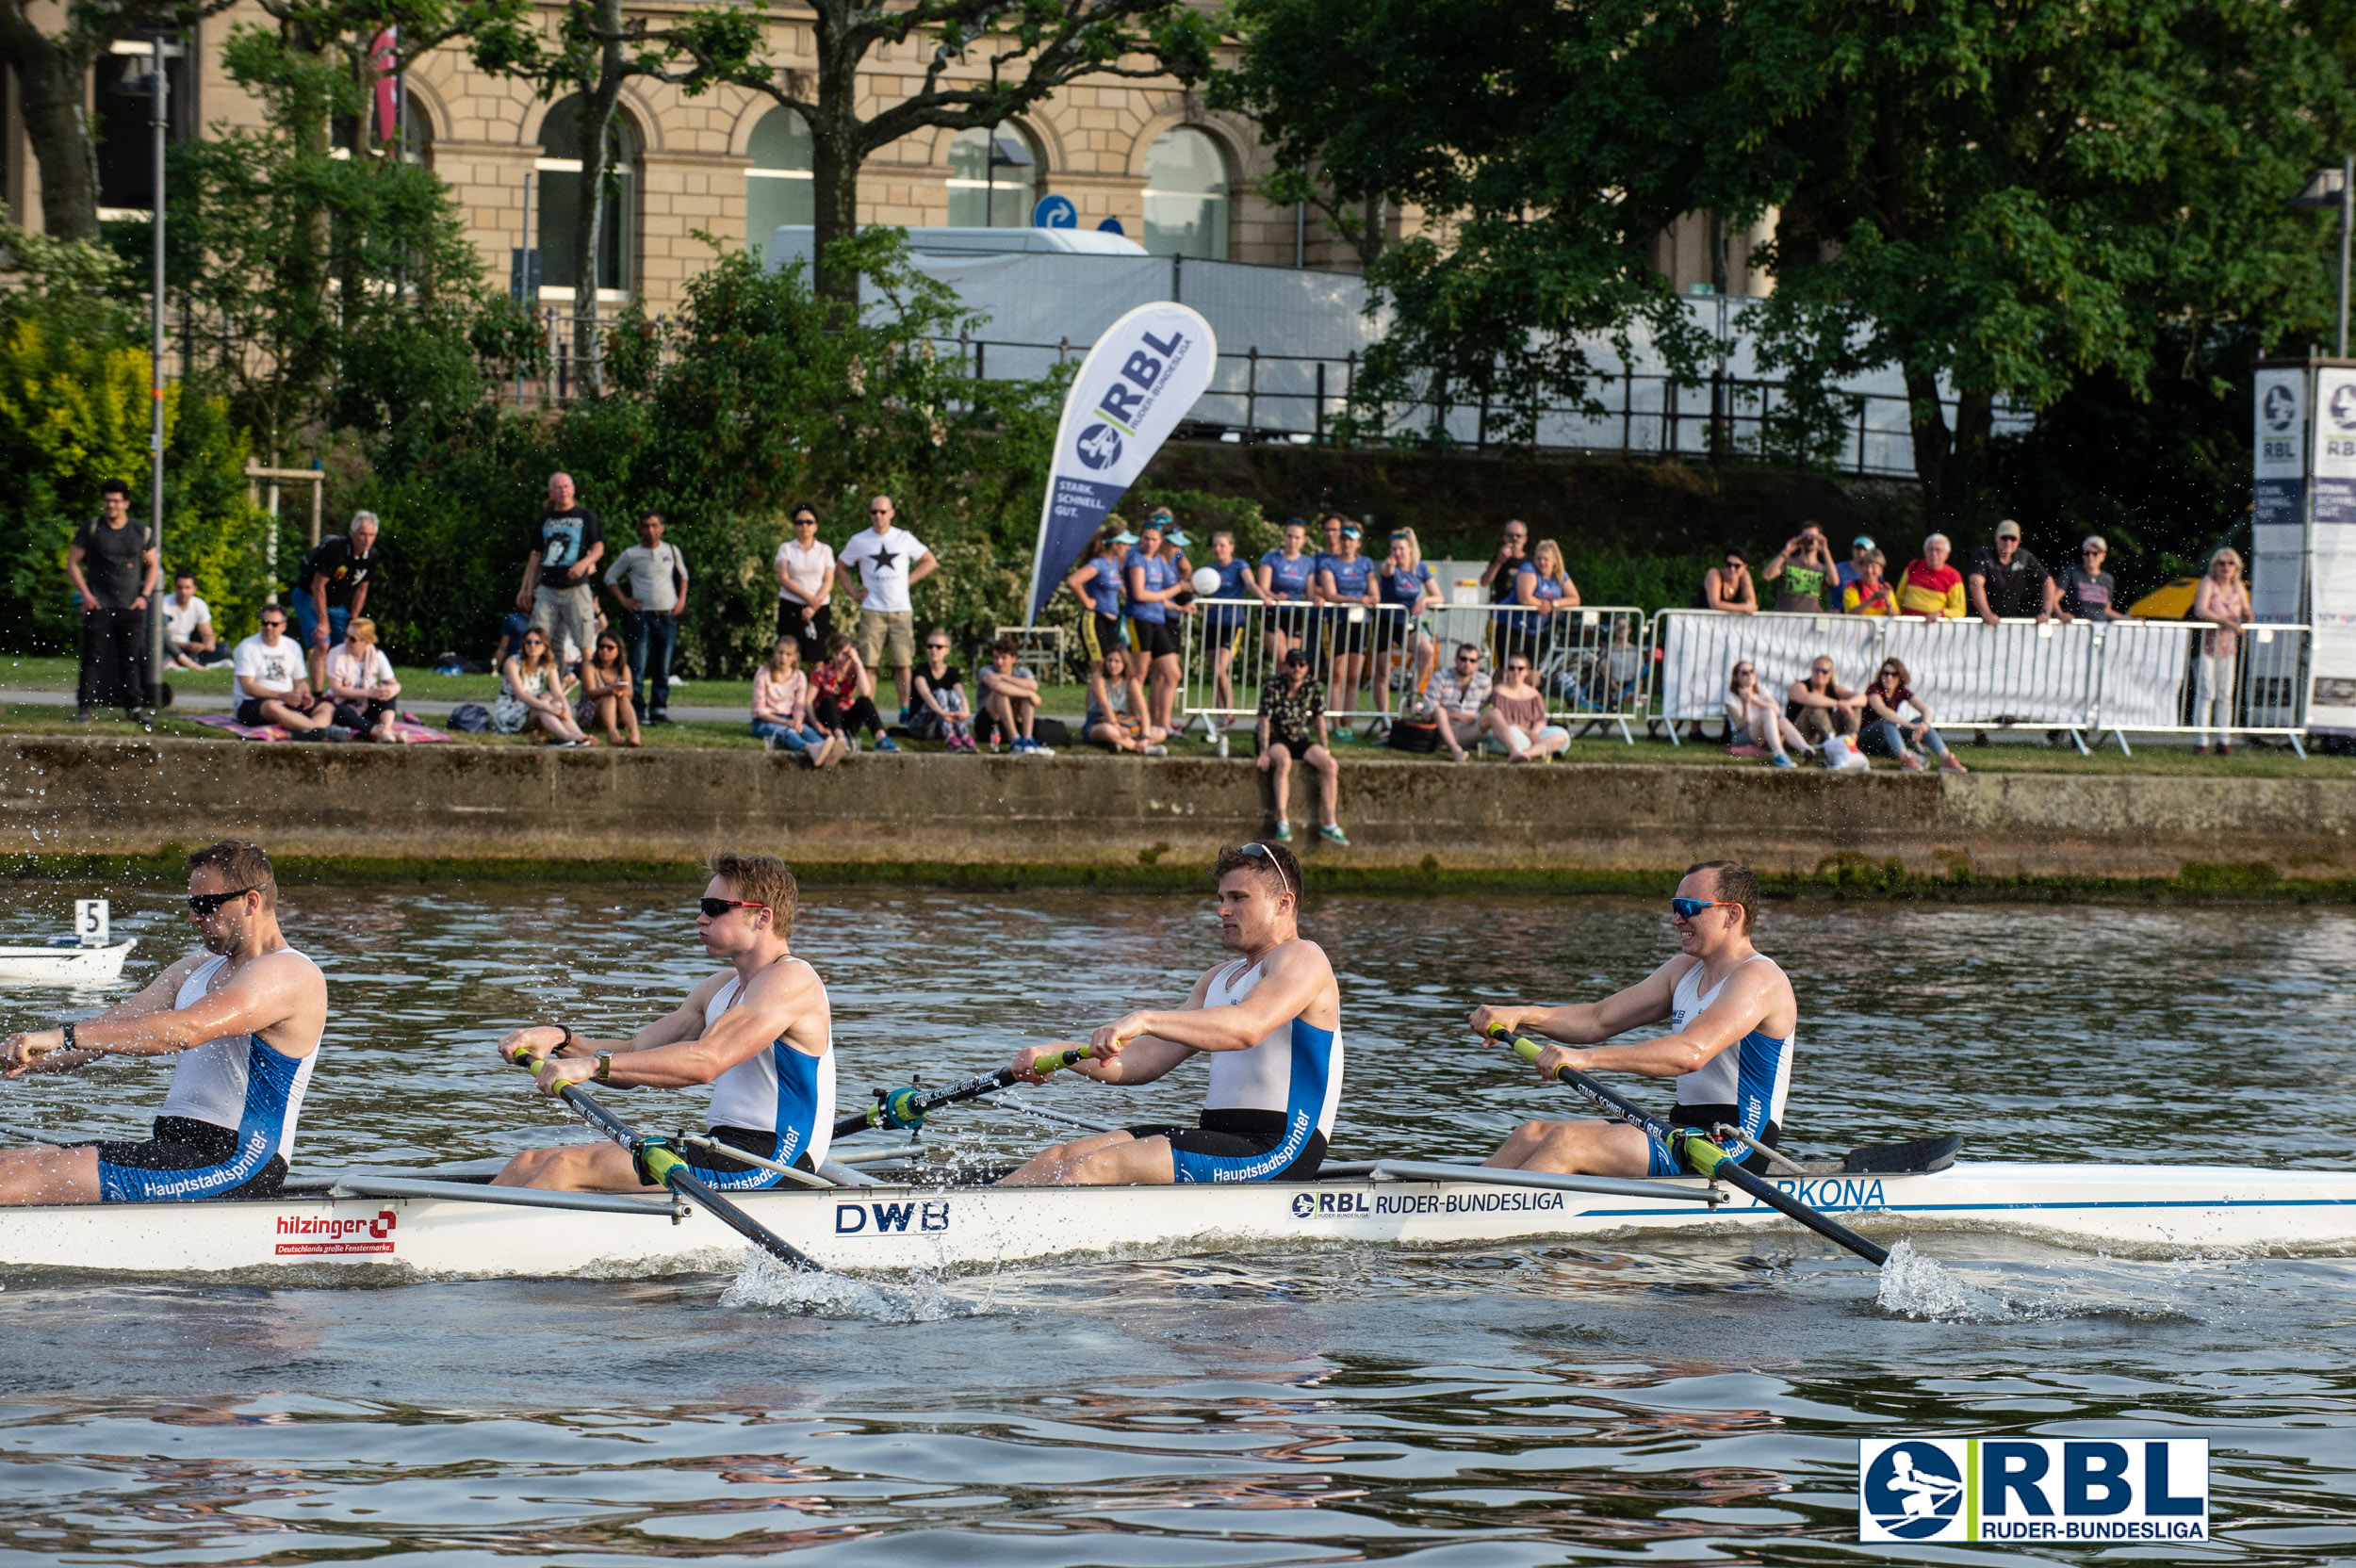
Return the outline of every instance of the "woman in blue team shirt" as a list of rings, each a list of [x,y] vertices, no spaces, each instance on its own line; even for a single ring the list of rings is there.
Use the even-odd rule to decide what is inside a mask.
[[[1123,571],[1127,591],[1132,645],[1145,662],[1151,724],[1167,730],[1182,676],[1177,629],[1171,619],[1170,602],[1187,589],[1164,546],[1164,531],[1159,522],[1150,521],[1140,531],[1139,545],[1127,553]]]
[[[1315,558],[1306,552],[1307,526],[1301,518],[1288,519],[1282,531],[1283,547],[1264,553],[1256,567],[1256,584],[1262,598],[1272,607],[1268,613],[1266,645],[1268,669],[1280,669],[1286,651],[1304,643],[1310,621],[1310,605],[1317,568]]]
[[[1389,534],[1389,553],[1379,568],[1380,609],[1376,650],[1376,678],[1383,711],[1390,712],[1390,669],[1394,659],[1409,662],[1413,667],[1408,709],[1413,710],[1436,663],[1436,645],[1423,617],[1443,603],[1432,571],[1421,562],[1419,543],[1412,529],[1403,528]]]
[[[1346,523],[1340,528],[1339,553],[1324,559],[1319,575],[1322,596],[1331,608],[1328,630],[1334,675],[1329,699],[1330,709],[1346,715],[1355,708],[1361,677],[1365,668],[1369,627],[1381,599],[1374,581],[1375,564],[1360,554],[1361,531],[1357,524]],[[1354,739],[1354,733],[1346,717],[1333,730],[1339,739]]]
[[[1580,605],[1579,589],[1568,575],[1559,545],[1553,539],[1540,540],[1515,577],[1515,603],[1529,612],[1510,615],[1509,651],[1520,651],[1530,658],[1534,673],[1542,663],[1542,656],[1550,641],[1554,615]]]
[[[1086,602],[1089,612],[1083,617],[1082,632],[1091,677],[1100,670],[1105,651],[1126,645],[1122,621],[1122,564],[1127,540],[1125,526],[1115,518],[1092,539],[1081,565],[1067,577],[1064,585]]]
[[[1215,603],[1203,610],[1204,633],[1212,651],[1213,706],[1223,713],[1235,708],[1231,673],[1233,662],[1244,639],[1246,610],[1242,605]],[[1211,535],[1212,560],[1208,568],[1219,574],[1219,587],[1209,597],[1215,600],[1267,600],[1252,567],[1235,557],[1235,538],[1232,531],[1219,531]],[[1215,735],[1227,727],[1220,717],[1208,721],[1209,730]]]

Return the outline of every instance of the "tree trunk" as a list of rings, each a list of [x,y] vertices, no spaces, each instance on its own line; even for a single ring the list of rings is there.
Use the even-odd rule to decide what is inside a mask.
[[[623,46],[617,38],[610,38],[601,45],[598,80],[584,90],[580,116],[581,189],[579,208],[581,216],[574,237],[575,309],[574,318],[575,358],[593,395],[602,395],[601,335],[598,331],[598,260],[605,218],[604,187],[608,165],[608,134],[625,73]],[[622,24],[620,0],[597,0],[597,26],[607,34],[618,34]]]
[[[88,62],[57,45],[33,25],[19,4],[0,4],[0,57],[13,65],[22,96],[22,119],[41,172],[43,228],[50,237],[62,240],[95,241],[99,237],[97,211],[98,179],[94,146],[84,104]]]
[[[1954,519],[1949,511],[1948,484],[1954,454],[1954,438],[1945,419],[1937,376],[1908,371],[1904,378],[1910,404],[1910,428],[1916,473],[1922,486],[1925,518],[1933,531],[1941,531]]]
[[[859,280],[855,271],[838,275],[824,266],[829,245],[858,233],[859,173],[863,160],[858,115],[858,49],[845,36],[848,16],[838,16],[831,0],[818,0],[814,33],[818,57],[815,94],[816,119],[812,124],[814,195],[812,284],[818,294],[856,306]]]

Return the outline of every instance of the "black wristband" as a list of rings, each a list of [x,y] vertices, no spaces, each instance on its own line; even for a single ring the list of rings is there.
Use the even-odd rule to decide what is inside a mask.
[[[564,1037],[558,1049],[562,1050],[570,1048],[574,1044],[575,1038],[574,1032],[570,1030],[569,1026],[560,1022],[557,1026],[563,1033]]]

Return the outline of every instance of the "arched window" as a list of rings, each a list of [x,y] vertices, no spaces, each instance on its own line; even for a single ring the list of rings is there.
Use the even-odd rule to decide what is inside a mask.
[[[580,285],[573,269],[573,244],[581,219],[580,115],[582,100],[577,93],[554,104],[543,122],[542,155],[537,160],[536,225],[544,287],[572,290]],[[631,286],[627,265],[632,251],[629,232],[634,206],[636,139],[618,110],[610,121],[607,135],[607,174],[602,187],[597,271],[598,291],[626,292]]]
[[[814,222],[814,140],[806,121],[794,110],[780,106],[771,109],[756,125],[747,147],[752,165],[746,172],[747,244],[756,258],[763,254],[774,229],[783,225],[809,225]]]
[[[1227,260],[1229,241],[1230,180],[1224,153],[1215,139],[1197,128],[1180,126],[1163,133],[1149,149],[1145,169],[1143,245],[1151,253]]]
[[[977,127],[959,132],[949,149],[948,224],[953,227],[1027,227],[1038,194],[1041,160],[1027,135],[1015,125],[1003,124],[992,130]]]

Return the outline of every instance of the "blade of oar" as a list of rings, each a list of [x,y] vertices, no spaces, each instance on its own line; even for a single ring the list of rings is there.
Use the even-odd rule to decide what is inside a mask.
[[[578,1086],[565,1086],[558,1096],[587,1122],[638,1158],[663,1185],[682,1198],[692,1199],[772,1256],[793,1267],[819,1273],[830,1272],[805,1253],[792,1246],[689,1172],[686,1162],[669,1148],[665,1139],[642,1135]],[[512,1058],[529,1070],[537,1070],[534,1058],[519,1047]]]
[[[1829,1218],[1742,1168],[1739,1161],[1697,1132],[1685,1137],[1591,1076],[1564,1065],[1554,1075],[1607,1113],[1644,1132],[1681,1155],[1696,1173],[1725,1182],[1868,1261],[1880,1266],[1889,1257],[1887,1250]],[[1543,1047],[1525,1037],[1510,1037],[1512,1049],[1534,1063]],[[1506,1043],[1511,1034],[1500,1025],[1491,1026],[1489,1038]]]
[[[943,1106],[1002,1090],[1019,1081],[1015,1071],[1010,1066],[927,1092],[912,1085],[887,1092],[877,1090],[875,1103],[859,1112],[837,1119],[832,1135],[838,1139],[870,1128],[914,1129],[922,1126],[927,1114]],[[1090,1047],[1081,1046],[1036,1060],[1032,1070],[1043,1077],[1089,1056]]]

